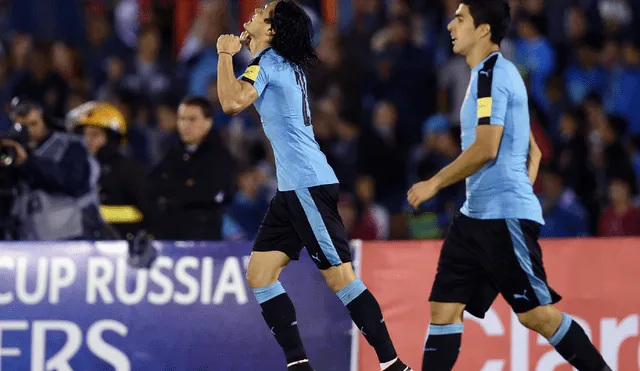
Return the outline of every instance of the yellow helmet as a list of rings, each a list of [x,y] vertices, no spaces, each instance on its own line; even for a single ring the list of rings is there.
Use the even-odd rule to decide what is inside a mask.
[[[127,129],[126,123],[123,114],[115,107],[108,103],[95,101],[91,101],[83,104],[72,110],[67,115],[67,125],[69,129],[75,129],[84,126],[93,126],[100,127],[124,136],[126,135]]]

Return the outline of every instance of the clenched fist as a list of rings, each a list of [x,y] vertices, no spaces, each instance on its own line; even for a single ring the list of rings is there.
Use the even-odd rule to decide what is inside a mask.
[[[234,55],[240,51],[242,46],[239,37],[234,35],[229,34],[227,35],[222,35],[218,38],[217,45],[217,49],[218,53],[228,53]]]

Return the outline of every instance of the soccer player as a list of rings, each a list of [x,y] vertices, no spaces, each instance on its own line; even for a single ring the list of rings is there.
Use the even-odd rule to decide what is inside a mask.
[[[450,227],[440,255],[437,272],[430,297],[431,317],[424,353],[422,369],[432,371],[451,370],[457,360],[463,329],[463,310],[482,318],[500,292],[524,326],[544,336],[567,361],[580,371],[597,371],[610,370],[579,324],[553,307],[561,298],[547,283],[538,236],[543,220],[541,207],[531,187],[537,175],[541,154],[530,131],[527,91],[517,68],[500,53],[499,46],[510,24],[510,8],[506,0],[463,0],[448,27],[451,34],[454,52],[464,56],[472,71],[469,87],[461,109],[461,135],[463,151],[459,157],[429,180],[415,184],[408,192],[408,201],[415,208],[444,188],[466,178],[466,201]]]
[[[218,39],[218,92],[223,110],[229,114],[235,114],[254,104],[261,117],[264,130],[273,148],[277,168],[278,188],[257,235],[247,273],[247,278],[262,309],[262,315],[285,354],[289,370],[312,370],[299,335],[294,306],[278,279],[280,273],[291,260],[297,260],[303,245],[324,276],[328,285],[346,306],[353,320],[376,352],[383,370],[394,371],[411,370],[399,360],[389,335],[379,304],[360,279],[356,278],[351,262],[351,255],[347,237],[337,207],[339,190],[338,179],[315,140],[309,106],[305,70],[317,59],[311,41],[311,23],[306,13],[291,0],[280,0],[255,10],[253,18],[244,24],[245,31],[241,36],[223,35]],[[241,50],[241,44],[247,44],[254,58],[240,79],[235,79],[231,57]]]

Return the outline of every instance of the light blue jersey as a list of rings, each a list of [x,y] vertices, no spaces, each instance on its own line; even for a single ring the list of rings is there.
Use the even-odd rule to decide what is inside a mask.
[[[258,97],[254,104],[260,116],[265,133],[272,146],[275,157],[278,185],[280,192],[338,183],[338,179],[315,139],[307,94],[307,84],[304,72],[292,66],[272,49],[267,47],[252,60],[245,73],[239,78],[252,84],[258,92]]]
[[[531,220],[544,225],[541,207],[538,199],[535,195],[528,175],[527,162],[529,152],[530,122],[526,87],[516,67],[498,52],[489,56],[472,70],[471,78],[465,99],[461,108],[461,128],[462,150],[466,150],[476,139],[476,129],[478,125],[502,125],[504,129],[497,158],[483,166],[480,170],[466,179],[466,200],[460,211],[466,216],[479,219],[505,219],[514,218]]]

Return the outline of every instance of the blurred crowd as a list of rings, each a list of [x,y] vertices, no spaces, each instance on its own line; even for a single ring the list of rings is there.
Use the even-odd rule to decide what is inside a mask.
[[[95,185],[103,215],[122,235],[136,234],[129,223],[146,228],[159,239],[253,239],[276,188],[274,159],[254,108],[230,118],[219,107],[216,86],[216,40],[221,33],[240,33],[236,0],[202,1],[183,40],[176,37],[173,1],[107,0],[25,0],[17,2],[0,1],[0,100],[5,109],[0,120],[0,130],[10,130],[13,121],[11,99],[18,97],[74,135],[83,136],[89,156],[98,160],[99,173]],[[320,63],[308,73],[315,136],[341,181],[340,213],[351,239],[440,239],[465,198],[464,182],[450,187],[415,211],[406,202],[406,191],[413,182],[426,179],[460,155],[459,108],[467,92],[470,70],[463,58],[451,54],[451,40],[446,28],[460,1],[456,0],[354,0],[337,25],[324,22],[320,1],[299,0],[313,20]],[[530,91],[531,128],[543,153],[541,173],[534,187],[542,203],[546,224],[540,233],[545,237],[640,235],[640,204],[637,199],[640,181],[640,0],[592,0],[574,1],[512,0],[513,27],[502,45],[503,54],[519,67]],[[236,73],[241,74],[252,56],[245,50],[235,58]],[[113,210],[125,205],[134,207],[123,215]],[[49,137],[45,135],[31,147],[35,151]],[[96,106],[86,106],[86,102],[104,102],[96,111]]]

